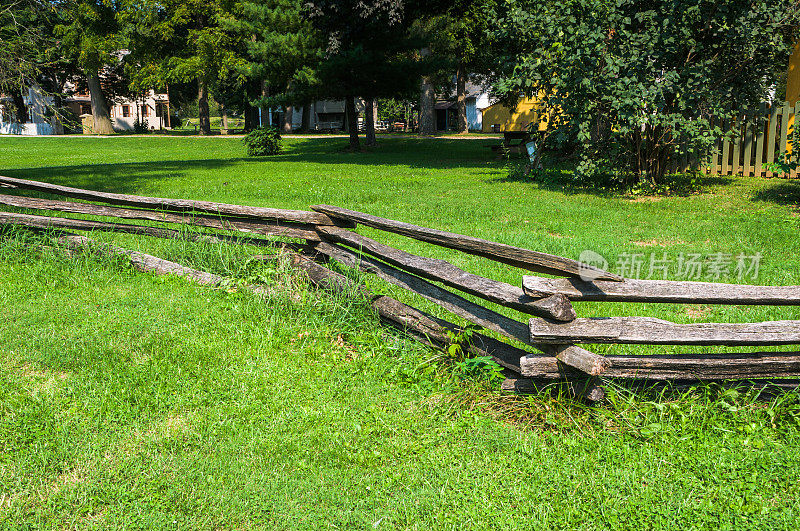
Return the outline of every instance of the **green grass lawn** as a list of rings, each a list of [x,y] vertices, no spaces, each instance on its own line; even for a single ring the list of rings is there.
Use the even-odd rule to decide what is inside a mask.
[[[363,301],[334,298],[304,288],[303,281],[277,264],[248,262],[248,249],[209,246],[108,234],[96,237],[234,277],[266,280],[285,289],[267,299],[134,272],[120,261],[81,256],[72,259],[23,246],[25,236],[13,232],[0,242],[0,528],[364,528],[368,529],[559,528],[792,528],[800,515],[797,481],[800,403],[793,392],[768,402],[706,386],[686,395],[656,398],[612,391],[610,403],[590,408],[545,396],[506,397],[481,379],[463,381],[426,349],[381,328]],[[564,190],[509,176],[487,147],[497,140],[387,138],[372,152],[349,154],[342,139],[287,139],[285,153],[271,158],[247,159],[240,139],[157,137],[0,139],[0,174],[108,191],[301,209],[322,202],[574,258],[587,248],[606,256],[611,267],[630,254],[763,254],[756,284],[800,284],[800,184],[790,181],[733,178],[709,180],[699,194],[670,197],[637,197]],[[583,303],[575,305],[580,316],[648,315],[676,321],[752,321],[800,317],[798,309]],[[519,285],[523,271],[396,236],[364,229],[364,233],[414,253],[446,259],[467,270]],[[430,305],[368,278],[372,288],[437,313]],[[592,346],[596,352],[667,352],[668,348]],[[732,273],[717,280],[739,281]]]

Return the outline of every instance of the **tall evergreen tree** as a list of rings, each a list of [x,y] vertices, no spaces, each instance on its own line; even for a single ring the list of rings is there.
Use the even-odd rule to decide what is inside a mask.
[[[400,1],[388,2],[381,0],[313,0],[306,3],[308,16],[314,26],[324,37],[327,44],[325,57],[316,70],[326,95],[345,99],[351,150],[360,149],[354,100],[357,95],[369,100],[380,97],[392,97],[414,92],[417,86],[416,81],[425,67],[418,54],[420,42],[410,37],[409,27],[417,8],[415,4]],[[372,113],[367,113],[366,122],[368,137],[374,138],[374,122]]]
[[[47,11],[47,6],[35,0],[22,0],[0,6],[0,92],[8,94],[12,97],[15,109],[14,120],[20,123],[28,121],[27,110],[24,104],[22,92],[35,81],[41,72],[40,52],[46,37],[40,25],[42,13]]]
[[[222,24],[225,29],[238,35],[246,50],[246,72],[250,78],[262,84],[263,88],[257,102],[261,107],[282,106],[284,110],[284,132],[291,132],[293,107],[309,102],[316,82],[313,66],[321,58],[323,44],[309,22],[302,15],[303,6],[301,0],[240,0],[233,7],[230,14],[222,19]],[[304,112],[303,120],[308,121],[309,107]]]

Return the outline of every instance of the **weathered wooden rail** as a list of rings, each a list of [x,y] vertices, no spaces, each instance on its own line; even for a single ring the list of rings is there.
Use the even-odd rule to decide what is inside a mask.
[[[383,320],[428,345],[444,348],[461,327],[386,296],[375,294],[322,264],[330,260],[367,272],[436,304],[455,315],[479,326],[511,343],[483,333],[475,333],[466,349],[474,355],[491,355],[508,373],[503,389],[530,390],[555,385],[595,401],[602,397],[602,378],[624,381],[686,382],[771,379],[785,388],[800,374],[800,352],[748,352],[653,355],[599,355],[578,345],[597,343],[665,345],[800,345],[800,321],[779,321],[756,323],[704,323],[680,324],[638,316],[578,318],[570,301],[609,301],[624,302],[759,305],[800,305],[800,286],[755,286],[711,283],[629,279],[565,258],[453,233],[435,230],[328,205],[315,205],[310,212],[100,192],[0,176],[0,185],[13,190],[27,190],[83,200],[79,202],[0,194],[0,205],[27,211],[98,216],[115,219],[106,221],[16,212],[0,212],[0,224],[61,231],[61,245],[75,249],[92,245],[87,237],[62,232],[68,230],[124,232],[162,238],[175,238],[265,246],[281,245],[292,249],[291,265],[304,272],[313,284],[324,290],[362,294]],[[384,244],[350,230],[363,225],[504,263],[532,272],[550,274],[561,278],[524,276],[519,287],[467,272],[444,260],[421,257]],[[127,256],[137,268],[162,274],[179,274],[210,286],[221,285],[226,279],[144,254],[107,245],[93,245],[95,252]],[[503,314],[503,307],[533,316],[526,323]],[[268,293],[271,287],[248,286],[253,292]],[[149,224],[126,223],[120,220],[138,220]],[[187,225],[204,229],[184,230]],[[485,302],[473,302],[465,294]]]

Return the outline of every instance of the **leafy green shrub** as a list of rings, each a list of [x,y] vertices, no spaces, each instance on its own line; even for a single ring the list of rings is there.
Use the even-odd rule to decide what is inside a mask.
[[[247,154],[250,156],[262,156],[273,155],[279,153],[281,149],[281,137],[279,131],[273,127],[262,127],[253,130],[242,139],[247,148]]]
[[[149,132],[146,122],[142,122],[138,116],[137,116],[133,124],[133,132],[136,134],[145,134]]]

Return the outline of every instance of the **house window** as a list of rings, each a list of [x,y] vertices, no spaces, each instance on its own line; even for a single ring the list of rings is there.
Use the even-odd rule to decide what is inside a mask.
[[[130,117],[130,106],[128,105],[122,105],[122,116],[125,117]]]
[[[81,114],[91,114],[91,106],[86,104],[82,104],[81,107]]]
[[[165,113],[165,104],[161,103],[157,103],[155,109],[156,117],[163,117]]]
[[[145,117],[149,116],[149,107],[146,105],[145,104],[142,108],[142,116]]]

